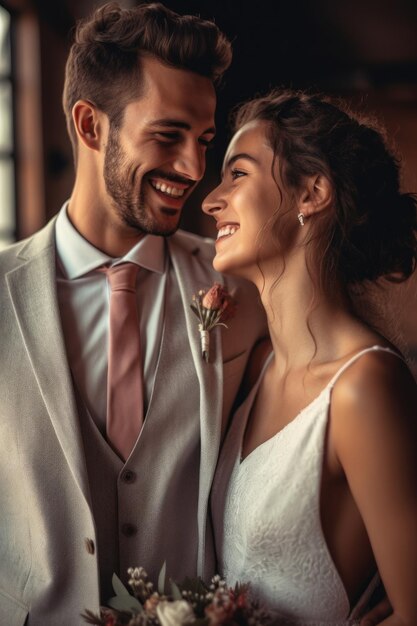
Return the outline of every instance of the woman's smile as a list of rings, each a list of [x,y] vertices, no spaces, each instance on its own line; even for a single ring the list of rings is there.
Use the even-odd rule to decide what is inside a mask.
[[[235,223],[231,223],[227,224],[217,224],[218,231],[216,243],[222,240],[222,241],[233,236],[240,228],[239,224]]]

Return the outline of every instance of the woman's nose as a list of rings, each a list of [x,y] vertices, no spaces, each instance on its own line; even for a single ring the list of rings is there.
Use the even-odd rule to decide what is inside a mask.
[[[207,197],[203,200],[202,207],[203,212],[207,214],[212,216],[226,207],[226,203],[222,196],[220,192],[221,184],[213,190],[213,191],[209,193]]]

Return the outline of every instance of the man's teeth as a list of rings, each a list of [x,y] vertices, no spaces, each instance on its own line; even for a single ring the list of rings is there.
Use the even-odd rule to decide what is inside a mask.
[[[227,225],[219,229],[218,233],[217,238],[218,239],[225,236],[233,235],[239,228],[238,226]]]
[[[157,190],[158,190],[167,195],[173,197],[181,197],[185,194],[185,189],[180,189],[173,186],[170,186],[165,183],[162,183],[158,181],[151,181],[152,186]]]

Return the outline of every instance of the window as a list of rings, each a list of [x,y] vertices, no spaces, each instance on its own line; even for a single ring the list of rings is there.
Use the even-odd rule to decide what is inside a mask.
[[[0,248],[4,247],[15,240],[16,234],[15,180],[15,156],[13,122],[13,93],[11,47],[10,43],[11,17],[9,12],[0,5]]]

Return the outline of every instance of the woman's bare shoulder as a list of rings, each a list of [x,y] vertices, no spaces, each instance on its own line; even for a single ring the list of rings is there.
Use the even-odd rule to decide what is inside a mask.
[[[408,433],[416,437],[415,442],[417,446],[417,384],[401,355],[385,350],[373,350],[364,354],[348,367],[336,382],[333,388],[330,413],[332,437],[340,450],[348,450],[350,445],[357,445],[358,435],[364,440],[380,437],[382,432],[387,437]]]
[[[374,349],[363,354],[346,369],[338,379],[334,385],[332,402],[334,407],[341,410],[352,408],[360,409],[361,405],[369,407],[370,403],[380,403],[391,398],[396,401],[401,401],[405,393],[412,398],[416,395],[417,385],[402,355],[393,349],[387,350],[384,345],[382,349]]]

